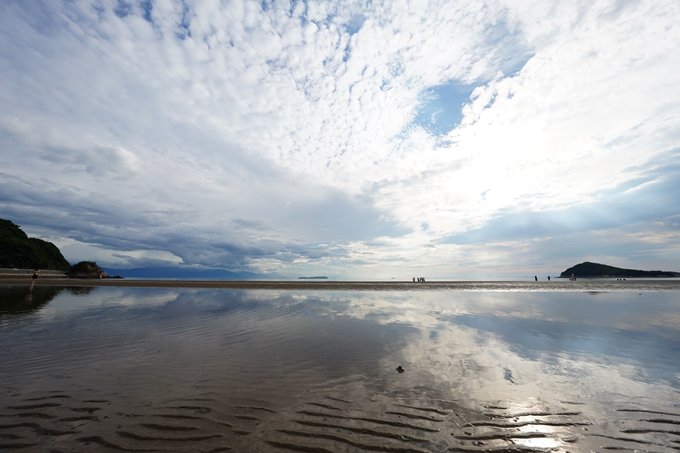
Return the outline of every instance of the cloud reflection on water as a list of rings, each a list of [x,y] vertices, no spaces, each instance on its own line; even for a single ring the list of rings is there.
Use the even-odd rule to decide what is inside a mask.
[[[106,401],[111,403],[96,410],[99,422],[84,430],[97,430],[108,440],[128,443],[119,430],[122,423],[139,430],[158,425],[159,410],[190,411],[190,417],[229,418],[228,424],[245,423],[232,415],[246,407],[267,408],[247,430],[222,439],[237,451],[272,451],[262,444],[276,434],[275,426],[291,426],[302,416],[324,418],[340,414],[355,423],[396,416],[411,407],[447,407],[451,412],[421,445],[429,451],[447,451],[480,438],[490,447],[510,444],[484,437],[506,428],[514,445],[570,448],[578,438],[578,449],[585,451],[603,446],[598,439],[583,437],[586,424],[592,435],[615,436],[632,420],[620,409],[633,407],[677,413],[667,402],[678,400],[680,367],[677,363],[679,325],[673,324],[677,292],[639,293],[575,293],[440,291],[245,291],[177,288],[169,289],[100,287],[80,296],[67,291],[53,291],[52,300],[18,314],[0,315],[0,339],[9,346],[0,350],[1,415],[15,417],[12,407],[22,407],[17,399],[54,397],[54,391],[67,391],[62,409],[44,409],[71,411],[68,401]],[[0,301],[19,290],[0,286]],[[65,450],[77,443],[78,439],[60,438]],[[668,440],[650,439],[653,445],[668,445]],[[345,404],[345,413],[327,408]],[[463,428],[482,419],[488,424]],[[268,425],[265,418],[270,416],[277,425]]]
[[[338,378],[351,371],[376,378],[390,376],[397,364],[407,368],[400,385],[425,385],[478,399],[531,398],[545,397],[578,400],[620,398],[630,395],[655,398],[665,395],[678,395],[680,369],[676,360],[680,352],[680,326],[675,292],[645,293],[619,293],[435,292],[341,292],[239,291],[192,289],[171,289],[99,288],[84,297],[61,292],[31,315],[45,324],[43,340],[57,339],[75,330],[88,339],[86,347],[107,349],[110,338],[128,336],[127,347],[154,350],[171,343],[181,352],[173,354],[173,360],[188,360],[192,363],[222,357],[231,349],[245,362],[274,360],[284,369],[312,368],[329,378]],[[64,342],[62,353],[68,355],[68,346],[85,347],[74,339]],[[106,352],[114,358],[116,350]]]

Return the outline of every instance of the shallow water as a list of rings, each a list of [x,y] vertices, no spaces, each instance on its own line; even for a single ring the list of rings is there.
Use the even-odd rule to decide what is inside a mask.
[[[164,288],[75,288],[37,287],[29,298],[25,286],[0,286],[0,447],[20,451],[289,451],[326,452],[387,451],[397,452],[454,451],[590,451],[608,449],[678,451],[680,445],[680,294],[661,283],[622,290],[618,282],[598,282],[597,291],[584,283],[564,291],[531,291],[480,285],[468,291],[294,291]]]

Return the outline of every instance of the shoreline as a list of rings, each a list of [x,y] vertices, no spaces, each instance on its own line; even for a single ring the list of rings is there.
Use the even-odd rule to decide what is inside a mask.
[[[424,282],[400,281],[314,281],[307,280],[275,281],[253,280],[168,280],[146,279],[133,280],[123,279],[71,279],[42,277],[36,280],[36,286],[80,287],[197,288],[229,289],[284,290],[357,291],[405,291],[440,290],[459,291],[464,290],[577,291],[680,291],[680,279],[664,280],[657,279],[616,281],[599,279],[571,281],[437,281]],[[0,278],[0,286],[29,285],[31,280],[27,278],[6,278]]]

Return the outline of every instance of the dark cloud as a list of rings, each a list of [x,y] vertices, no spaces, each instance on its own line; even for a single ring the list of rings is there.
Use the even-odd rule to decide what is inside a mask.
[[[315,190],[307,197],[296,195],[293,202],[287,204],[285,190],[277,197],[274,193],[264,206],[255,210],[262,220],[248,220],[238,217],[224,227],[198,222],[200,210],[189,207],[164,208],[143,201],[123,200],[114,195],[88,192],[42,180],[31,182],[12,176],[0,174],[0,217],[9,219],[25,228],[39,228],[52,236],[68,238],[114,251],[163,250],[182,258],[185,264],[235,269],[247,269],[253,259],[272,258],[282,263],[291,263],[298,259],[347,258],[346,246],[350,242],[404,234],[409,231],[388,219],[365,198],[350,196],[341,192],[328,189]],[[160,264],[154,258],[131,258],[127,261],[136,266]],[[289,229],[298,237],[293,239],[276,239],[277,231],[290,238]],[[290,182],[279,180],[274,184],[285,185]],[[265,216],[262,209],[268,209]]]

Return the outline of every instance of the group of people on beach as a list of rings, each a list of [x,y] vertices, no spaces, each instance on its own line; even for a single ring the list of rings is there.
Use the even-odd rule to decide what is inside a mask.
[[[421,277],[413,277],[413,282],[425,282],[425,278]]]
[[[573,272],[569,278],[570,281],[575,281],[577,280]],[[547,280],[550,281],[551,281],[551,277],[549,276],[547,276]],[[535,277],[535,281],[538,281],[538,277],[536,275]]]

